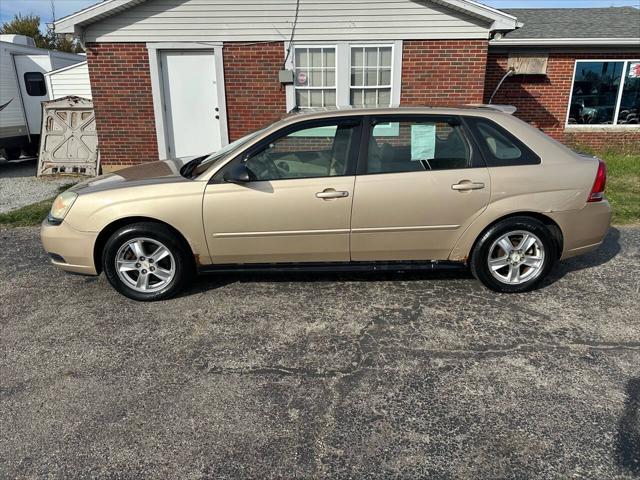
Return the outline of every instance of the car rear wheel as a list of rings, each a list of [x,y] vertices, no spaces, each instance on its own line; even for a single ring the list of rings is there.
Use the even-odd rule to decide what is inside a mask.
[[[493,290],[506,293],[515,293],[528,291],[534,289],[550,271],[557,258],[557,245],[548,227],[538,220],[530,217],[512,217],[499,222],[487,230],[478,241],[473,251],[470,264],[472,272],[484,285]]]
[[[103,269],[109,281],[117,291],[132,299],[144,301],[152,301],[170,298],[182,290],[193,275],[192,257],[186,245],[168,228],[162,225],[150,222],[143,222],[125,226],[114,232],[105,245],[103,253]]]

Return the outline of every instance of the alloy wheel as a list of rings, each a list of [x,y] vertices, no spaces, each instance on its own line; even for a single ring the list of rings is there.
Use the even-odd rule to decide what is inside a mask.
[[[520,230],[507,233],[499,237],[490,247],[487,261],[489,269],[493,277],[502,283],[512,285],[519,285],[534,279],[542,272],[545,260],[545,251],[543,243],[537,236],[530,232]]]
[[[168,248],[160,242],[151,238],[141,237],[128,240],[119,248],[115,258],[115,267],[119,278],[128,286],[138,292],[145,293],[150,293],[158,291],[170,284],[176,274],[176,262]]]

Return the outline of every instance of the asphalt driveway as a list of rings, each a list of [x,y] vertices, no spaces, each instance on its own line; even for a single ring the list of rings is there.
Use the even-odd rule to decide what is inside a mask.
[[[154,304],[136,303],[116,294],[104,279],[66,275],[49,266],[34,229],[0,230],[0,477],[5,478],[334,478],[638,478],[640,470],[640,228],[614,228],[600,251],[559,265],[550,283],[535,293],[507,296],[489,292],[465,274],[278,275],[209,277],[199,281],[181,298]]]

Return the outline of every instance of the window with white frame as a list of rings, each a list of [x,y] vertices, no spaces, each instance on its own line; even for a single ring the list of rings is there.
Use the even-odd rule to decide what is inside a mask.
[[[389,106],[391,102],[392,62],[392,56],[393,50],[392,46],[351,46],[350,77],[350,105],[359,107],[368,106]]]
[[[388,106],[399,103],[402,41],[391,41],[383,44],[362,42],[337,42],[333,44],[313,44],[295,45],[288,68],[294,68],[295,76],[292,91],[288,96],[287,105],[289,110],[294,107],[305,108],[338,106],[343,107],[351,106],[362,107]]]
[[[640,60],[609,60],[600,61],[582,60],[576,62],[567,121],[568,125],[628,125],[640,127]]]
[[[296,105],[302,108],[336,106],[336,50],[335,46],[327,47],[317,47],[295,47],[295,75]]]

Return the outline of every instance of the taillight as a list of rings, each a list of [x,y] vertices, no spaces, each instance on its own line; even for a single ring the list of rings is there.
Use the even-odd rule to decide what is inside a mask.
[[[599,160],[599,164],[595,180],[587,201],[590,202],[596,202],[604,200],[604,194],[606,183],[606,166],[605,161]]]

